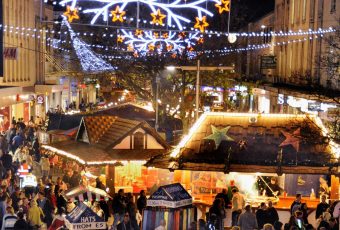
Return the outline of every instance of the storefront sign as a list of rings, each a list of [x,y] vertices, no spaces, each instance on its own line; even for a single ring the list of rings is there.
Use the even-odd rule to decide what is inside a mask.
[[[93,229],[106,229],[106,222],[105,222],[88,207],[84,204],[84,203],[80,202],[77,207],[73,209],[73,210],[66,218],[70,224],[70,229],[78,230]]]
[[[276,69],[276,67],[277,61],[276,56],[261,56],[261,69]]]
[[[4,59],[13,60],[17,60],[18,54],[18,48],[14,47],[5,47],[3,53],[3,57]]]
[[[284,95],[282,94],[278,94],[278,99],[277,104],[282,105],[284,104],[285,100],[284,99]]]
[[[176,208],[189,205],[192,204],[192,198],[190,195],[183,187],[180,183],[174,183],[176,184],[165,185],[158,188],[158,190],[153,193],[147,201],[147,206],[163,206],[171,208]]]
[[[37,104],[43,104],[44,102],[45,96],[43,95],[38,95],[36,100],[37,102]]]

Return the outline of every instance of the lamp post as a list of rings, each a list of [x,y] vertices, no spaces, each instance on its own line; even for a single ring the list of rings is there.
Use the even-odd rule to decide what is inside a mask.
[[[159,99],[159,90],[160,78],[158,75],[156,78],[156,103],[155,114],[156,112],[155,127],[156,131],[158,130],[159,124],[159,101],[158,103]]]
[[[200,59],[198,59],[197,62],[197,69],[196,86],[196,109],[195,116],[196,120],[198,119],[199,115],[199,104],[200,96],[199,98],[200,90]]]

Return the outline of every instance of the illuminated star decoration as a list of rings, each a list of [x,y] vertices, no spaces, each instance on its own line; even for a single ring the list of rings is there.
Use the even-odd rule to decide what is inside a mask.
[[[204,38],[200,37],[202,38],[200,38],[197,40],[197,44],[203,44],[204,42]]]
[[[161,37],[159,32],[156,36],[154,31],[143,31],[143,37],[135,37],[135,31],[128,31],[121,28],[120,32],[124,37],[124,44],[129,45],[127,44],[132,44],[135,50],[139,52],[149,52],[150,50],[148,46],[150,44],[155,45],[162,45],[157,49],[164,49],[164,51],[168,51],[167,47],[170,45],[172,46],[172,50],[177,51],[185,48],[184,44],[182,39],[178,37],[178,33],[171,31],[167,32],[169,37],[164,38],[162,33]],[[196,45],[196,42],[199,38],[199,32],[195,32],[193,33],[189,33],[186,42],[187,45],[192,46]]]
[[[72,7],[68,5],[67,4],[67,8],[66,13],[65,11],[63,15],[65,15],[68,19],[69,22],[71,22],[75,19],[79,19],[78,10],[79,9],[73,8],[72,10]]]
[[[117,42],[122,43],[123,42],[125,37],[121,35],[118,35],[117,40]]]
[[[155,47],[155,45],[153,44],[149,44],[148,47],[149,51],[154,51]]]
[[[178,36],[179,38],[184,39],[186,36],[185,32],[180,32]]]
[[[114,22],[118,21],[123,22],[124,20],[123,16],[127,13],[126,12],[122,10],[121,11],[119,6],[116,6],[116,9],[113,11],[111,11],[112,17],[112,22]]]
[[[221,2],[217,4],[215,4],[216,8],[218,8],[219,14],[222,14],[225,10],[225,12],[229,12],[230,10],[230,0],[221,0]]]
[[[173,46],[171,45],[167,45],[166,47],[167,51],[171,51],[173,48]]]
[[[127,47],[127,51],[131,51],[130,52],[134,51],[134,48],[132,44],[129,44]]]
[[[210,26],[209,25],[206,21],[206,16],[203,16],[202,19],[199,19],[199,17],[196,17],[196,25],[195,23],[194,28],[199,29],[201,33],[204,33],[206,27]]]
[[[286,139],[279,145],[281,147],[289,145],[292,145],[297,152],[299,151],[300,142],[301,138],[300,132],[300,128],[299,128],[292,133],[293,134],[283,131],[281,131],[283,135],[284,135]]]
[[[167,33],[163,33],[162,36],[165,40],[166,39],[169,37],[169,34]]]
[[[153,36],[155,39],[159,38],[159,33],[155,32],[154,31]]]
[[[207,9],[205,4],[209,3],[218,4],[222,0],[194,0],[190,1],[172,0],[167,1],[153,0],[60,0],[59,3],[61,6],[70,5],[73,7],[77,6],[81,6],[83,8],[82,13],[86,14],[91,16],[91,24],[94,24],[100,19],[105,22],[108,22],[110,13],[110,9],[118,5],[122,11],[126,8],[138,2],[138,3],[142,5],[144,10],[149,10],[150,13],[154,13],[156,15],[158,9],[163,12],[166,12],[166,16],[167,20],[163,23],[171,27],[176,25],[180,31],[184,28],[184,23],[188,24],[192,22],[191,18],[184,15],[195,15],[201,18],[204,14],[208,17],[212,17],[214,16],[213,12]],[[182,13],[190,11],[190,14],[184,14]]]
[[[143,30],[136,29],[135,34],[136,37],[142,37],[143,35]]]
[[[159,25],[163,25],[163,19],[167,16],[163,14],[159,11],[161,10],[159,9],[156,10],[158,11],[151,13],[152,19],[153,17],[152,22],[153,24],[157,24],[158,23]]]
[[[207,140],[213,140],[215,143],[215,148],[217,149],[222,141],[226,140],[227,141],[234,141],[234,139],[228,136],[227,133],[231,127],[229,126],[226,127],[222,129],[217,129],[215,126],[211,125],[212,133],[212,134],[202,139]]]

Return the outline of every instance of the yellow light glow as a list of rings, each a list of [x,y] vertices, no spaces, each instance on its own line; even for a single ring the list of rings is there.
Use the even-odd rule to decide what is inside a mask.
[[[178,157],[178,156],[180,152],[181,148],[185,147],[199,127],[201,126],[203,122],[207,117],[208,116],[213,116],[236,117],[259,117],[282,118],[306,118],[307,116],[303,114],[267,114],[245,113],[237,113],[217,112],[209,112],[202,114],[200,117],[194,124],[190,129],[187,135],[184,136],[180,142],[173,150],[170,155],[172,157]],[[321,128],[323,136],[328,136],[328,132],[326,128],[323,124],[320,118],[315,115],[309,115],[310,118],[312,118],[316,125]],[[338,158],[340,155],[340,149],[338,144],[331,140],[329,146],[330,144],[332,154],[336,157]]]
[[[129,161],[125,160],[121,161],[114,160],[108,161],[87,161],[87,162],[79,157],[67,152],[56,148],[48,145],[42,145],[41,147],[47,150],[54,152],[54,153],[74,160],[78,162],[83,165],[90,165],[88,166],[95,165],[111,165],[115,164],[119,162],[125,165],[129,163],[144,164],[147,162],[144,160],[137,160]]]

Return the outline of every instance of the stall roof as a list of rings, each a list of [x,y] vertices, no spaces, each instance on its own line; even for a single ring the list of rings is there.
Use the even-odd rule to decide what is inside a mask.
[[[327,138],[327,131],[317,116],[278,114],[207,113],[201,116],[199,120],[195,123],[189,133],[172,152],[156,156],[150,159],[146,165],[173,170],[188,170],[233,172],[244,172],[283,173],[304,173],[311,174],[315,173],[322,174],[338,172],[338,164],[339,146]]]
[[[173,184],[172,184],[161,186],[148,198],[147,202],[147,206],[152,207],[156,207],[154,206],[160,207],[177,208],[190,205],[192,204],[192,198],[189,193],[188,193],[180,183],[175,183]]]
[[[72,141],[70,140],[41,146],[46,150],[51,151],[55,153],[75,160],[82,164],[93,165],[117,164],[118,162],[125,161],[144,161],[156,155],[162,154],[169,150],[169,146],[156,131],[143,121],[135,121],[113,116],[99,115],[101,116],[85,116],[82,120],[78,130],[76,140]],[[131,139],[135,132],[141,129],[154,138],[155,141],[159,144],[157,148],[146,148],[136,149],[130,144],[124,147],[120,146],[123,140]]]

